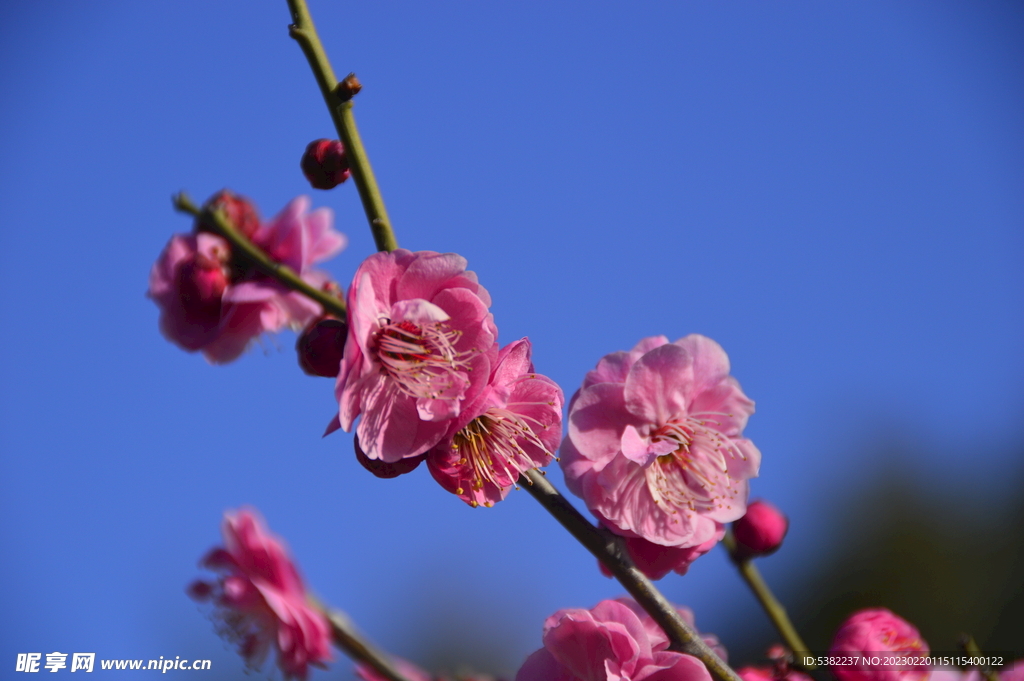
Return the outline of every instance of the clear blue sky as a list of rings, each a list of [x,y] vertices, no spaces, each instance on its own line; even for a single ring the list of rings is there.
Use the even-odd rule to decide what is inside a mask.
[[[762,475],[752,490],[788,511],[794,523],[787,548],[764,567],[774,580],[798,574],[826,542],[833,505],[876,476],[907,470],[924,485],[956,486],[955,504],[1007,493],[1021,463],[998,457],[1024,435],[1024,12],[1011,2],[707,3],[328,3],[310,6],[336,70],[361,76],[356,115],[403,247],[462,253],[491,293],[502,343],[530,336],[537,366],[571,393],[599,357],[648,335],[702,333],[722,343],[757,410],[747,431],[763,451]],[[297,167],[305,143],[334,133],[311,74],[288,33],[285,1],[40,2],[0,6],[0,412],[1,670],[20,652],[96,652],[100,658],[205,657],[220,679],[244,678],[239,664],[183,592],[201,554],[216,542],[222,510],[254,504],[289,542],[313,587],[393,652],[422,661],[433,645],[461,646],[470,663],[495,652],[507,672],[539,645],[542,618],[562,607],[587,607],[621,592],[524,492],[489,510],[472,510],[440,489],[424,470],[395,481],[377,480],[357,466],[348,434],[319,439],[334,407],[331,382],[298,372],[287,332],[226,367],[212,367],[162,340],[155,306],[144,297],[149,267],[172,233],[190,228],[170,207],[170,194],[185,188],[199,201],[225,185],[253,198],[268,217],[308,188]],[[717,551],[663,586],[670,597],[695,608],[698,623],[729,641],[728,622],[760,615]],[[328,268],[344,283],[373,246],[354,189],[349,185],[313,196],[315,206],[330,206],[352,243]],[[887,442],[910,443],[927,454],[894,461],[864,454]],[[349,678],[343,662],[317,679]]]

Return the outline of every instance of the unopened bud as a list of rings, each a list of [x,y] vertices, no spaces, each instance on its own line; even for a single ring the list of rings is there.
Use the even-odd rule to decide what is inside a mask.
[[[309,375],[333,378],[338,376],[348,330],[345,322],[330,318],[325,318],[317,321],[306,328],[300,335],[296,343],[296,348],[299,364],[303,371]]]
[[[185,319],[192,323],[207,327],[219,321],[221,310],[221,300],[228,283],[227,275],[220,263],[199,256],[181,265],[178,274],[178,290]]]
[[[361,465],[379,478],[393,478],[410,472],[420,465],[426,458],[426,454],[402,459],[396,462],[388,462],[368,458],[359,445],[358,437],[354,437],[353,442],[357,459]]]
[[[260,225],[260,219],[257,209],[247,198],[234,194],[230,190],[224,189],[212,196],[206,203],[204,207],[210,210],[221,210],[234,227],[247,238],[251,240]],[[216,228],[200,219],[197,223],[196,230],[214,233],[219,232]]]
[[[759,500],[748,504],[747,513],[733,524],[733,532],[738,550],[743,557],[751,557],[767,555],[778,549],[788,531],[788,518],[774,506],[766,501]]]
[[[350,175],[349,165],[346,153],[342,143],[338,140],[319,139],[310,143],[307,147],[301,161],[300,166],[304,175],[314,188],[326,190],[331,189],[347,180]]]
[[[335,92],[340,100],[344,102],[350,100],[353,96],[361,91],[362,87],[361,83],[354,73],[350,73],[336,87]]]

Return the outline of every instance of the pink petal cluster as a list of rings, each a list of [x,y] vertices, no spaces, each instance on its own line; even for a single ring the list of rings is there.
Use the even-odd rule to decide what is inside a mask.
[[[637,537],[624,537],[623,541],[626,551],[636,567],[650,579],[659,580],[671,571],[684,576],[690,566],[696,559],[710,551],[723,538],[725,531],[725,526],[718,522],[716,531],[711,538],[699,545],[690,547],[668,547]],[[603,574],[612,578],[612,573],[599,561],[599,566]]]
[[[497,351],[497,330],[489,311],[490,297],[460,255],[398,250],[373,254],[358,268],[348,293],[349,330],[336,387],[340,426],[349,432],[357,416],[362,416],[357,429],[358,442],[368,459],[392,462],[422,454],[440,442],[465,403],[472,401],[485,389]]]
[[[472,506],[491,506],[505,497],[524,471],[549,464],[560,439],[563,395],[556,383],[534,371],[529,340],[524,338],[499,350],[489,296],[460,255],[399,250],[371,255],[358,269],[348,293],[349,329],[336,385],[339,413],[327,432],[341,428],[350,432],[357,418],[355,447],[359,463],[379,477],[388,478],[410,472],[425,460],[437,482]]]
[[[174,235],[151,270],[148,295],[160,308],[160,329],[167,338],[187,351],[201,351],[211,363],[226,363],[236,359],[261,333],[278,331],[286,326],[301,327],[320,314],[320,306],[298,293],[290,291],[272,279],[235,261],[227,242],[198,225],[195,233]],[[309,213],[308,197],[298,197],[270,222],[260,225],[254,209],[239,209],[239,197],[231,197],[228,213],[242,217],[246,235],[271,258],[290,267],[308,283],[322,289],[329,283],[328,274],[312,269],[312,265],[331,257],[344,248],[347,239],[332,227],[333,213],[325,207]],[[211,198],[211,203],[222,205],[223,193]]]
[[[854,657],[877,656],[891,659],[895,653],[913,657],[929,655],[929,648],[915,627],[887,609],[874,608],[857,611],[842,624],[836,634],[829,652],[830,656]],[[839,681],[922,681],[930,674],[926,666],[908,667],[893,665],[835,665],[830,668]]]
[[[697,334],[669,343],[666,337],[645,338],[630,351],[607,354],[589,374],[570,402],[568,434],[561,446],[561,462],[569,488],[583,499],[603,524],[622,536],[642,539],[659,546],[706,549],[721,537],[722,523],[733,521],[745,514],[749,478],[757,476],[761,452],[741,434],[754,407],[730,373],[728,356],[716,342]]]
[[[285,678],[307,679],[309,665],[321,667],[330,659],[331,630],[324,616],[308,604],[305,587],[296,567],[279,539],[271,534],[253,511],[241,510],[235,513],[226,513],[222,526],[225,547],[213,549],[199,564],[224,574],[215,582],[196,581],[189,588],[190,596],[201,601],[212,600],[216,608],[215,615],[223,623],[222,634],[238,645],[239,652],[251,668],[259,668],[272,647],[277,649],[277,663]]]
[[[545,621],[543,637],[544,647],[529,656],[517,674],[516,681],[684,681],[710,681],[711,677],[704,665],[695,657],[667,650],[669,642],[664,633],[636,603],[628,599],[604,600],[591,610],[569,609],[557,612]],[[704,638],[724,660],[726,654],[713,636]],[[680,613],[692,625],[693,617],[689,610],[680,608]]]
[[[485,388],[464,406],[452,423],[443,441],[428,452],[426,460],[432,475],[444,487],[474,507],[479,505],[490,506],[504,498],[524,471],[549,464],[561,438],[561,415],[563,396],[561,389],[550,379],[533,371],[530,342],[525,338],[508,345],[500,351]]]

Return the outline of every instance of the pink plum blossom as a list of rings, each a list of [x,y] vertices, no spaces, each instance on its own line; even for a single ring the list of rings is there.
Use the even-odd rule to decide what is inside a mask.
[[[201,601],[213,600],[216,617],[223,623],[222,634],[235,643],[249,667],[259,669],[272,647],[277,649],[277,663],[285,678],[307,679],[309,665],[323,667],[331,658],[331,635],[328,623],[322,614],[308,604],[304,583],[280,539],[269,533],[262,521],[252,510],[225,513],[222,529],[225,546],[213,549],[201,562],[201,566],[223,573],[216,582],[197,581],[189,587],[190,596]]]
[[[829,656],[848,657],[877,656],[891,658],[895,652],[913,657],[929,655],[929,648],[915,627],[887,609],[875,608],[859,611],[850,616],[840,627],[836,634],[829,652]],[[899,666],[855,664],[851,665],[835,665],[830,668],[839,681],[922,681],[930,674],[926,666],[903,667]]]
[[[643,538],[631,537],[624,537],[622,541],[631,560],[649,579],[658,580],[672,572],[682,575],[686,574],[690,566],[696,559],[710,551],[721,539],[726,531],[724,525],[718,523],[716,531],[712,537],[702,544],[691,547],[668,547],[653,543]],[[603,574],[612,578],[612,573],[599,561],[599,566]]]
[[[670,344],[664,336],[642,339],[632,351],[607,354],[589,374],[570,402],[568,434],[561,445],[561,462],[569,488],[583,499],[603,524],[624,537],[640,538],[665,547],[703,547],[720,536],[721,524],[741,517],[746,509],[749,478],[757,476],[761,452],[741,434],[754,405],[730,374],[729,359],[718,344],[702,335],[690,335]]]
[[[497,331],[489,310],[490,296],[478,282],[475,273],[466,270],[466,260],[458,255],[400,250],[373,254],[358,268],[348,293],[349,330],[336,387],[340,427],[350,431],[357,416],[362,416],[357,429],[358,441],[367,458],[392,462],[422,454],[440,442],[463,407],[485,389],[497,351]]]
[[[301,327],[320,314],[320,306],[299,293],[290,291],[276,281],[233,259],[228,242],[198,227],[194,234],[173,236],[151,271],[148,295],[161,308],[160,329],[167,338],[185,350],[202,352],[210,362],[219,364],[234,361],[261,333],[278,331],[286,326]],[[246,212],[236,206],[237,198],[229,205],[235,214],[244,215],[251,240],[273,259],[290,267],[308,283],[318,288],[326,288],[330,280],[325,273],[312,269],[313,264],[331,257],[344,247],[346,237],[333,229],[331,210],[324,208],[308,213],[309,198],[298,197],[270,222],[256,225],[250,224],[256,219],[254,209]]]
[[[444,487],[475,507],[481,504],[488,507],[503,499],[522,473],[532,468],[544,466],[550,462],[561,438],[563,394],[559,386],[545,376],[535,373],[531,358],[531,343],[525,338],[508,345],[499,352],[486,388],[466,403],[452,421],[445,438],[427,454],[427,464],[435,479]]]
[[[558,611],[545,621],[543,637],[544,647],[529,656],[517,674],[516,681],[688,681],[710,681],[711,677],[704,665],[696,657],[667,650],[669,642],[664,633],[636,603],[628,599],[604,600],[591,610],[571,609]],[[692,623],[692,613],[682,608],[680,613]],[[724,658],[724,650],[710,637],[720,656]]]

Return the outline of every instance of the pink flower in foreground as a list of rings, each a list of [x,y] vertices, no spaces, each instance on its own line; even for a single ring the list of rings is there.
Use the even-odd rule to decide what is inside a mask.
[[[684,576],[689,567],[696,559],[710,551],[724,537],[725,527],[719,523],[713,536],[702,544],[691,547],[668,547],[650,542],[642,538],[624,537],[623,542],[629,556],[638,569],[652,580],[661,579],[671,571]],[[603,574],[612,578],[612,573],[599,561],[599,566]]]
[[[331,659],[329,624],[321,613],[309,606],[303,581],[279,539],[268,532],[261,520],[251,510],[225,514],[222,530],[225,546],[211,551],[201,562],[201,566],[224,573],[216,582],[197,581],[190,586],[189,593],[196,601],[212,600],[216,607],[215,614],[224,624],[222,634],[237,645],[248,666],[254,669],[260,667],[272,646],[277,649],[277,663],[285,678],[307,679],[309,665],[321,667]]]
[[[890,659],[896,654],[905,654],[912,657],[927,656],[930,650],[916,628],[887,609],[875,608],[862,610],[853,614],[841,625],[833,641],[829,655],[843,657],[877,656]],[[835,665],[830,668],[839,681],[922,681],[930,674],[926,666],[861,665]]]
[[[695,657],[667,650],[669,642],[663,632],[637,604],[628,599],[603,601],[591,610],[571,609],[558,611],[545,621],[543,639],[544,647],[529,656],[517,673],[516,681],[643,681],[710,681],[710,676],[704,665]],[[705,638],[724,659],[724,653],[714,637]],[[680,608],[680,612],[692,625],[692,613]]]
[[[488,507],[503,499],[522,473],[530,469],[547,465],[554,457],[561,435],[562,390],[547,377],[534,373],[529,340],[525,338],[508,345],[500,351],[485,389],[463,406],[440,444],[428,452],[426,460],[432,475],[444,487],[474,507],[481,504]]]
[[[348,293],[349,331],[336,388],[340,426],[349,432],[358,416],[363,415],[357,429],[358,442],[368,459],[389,462],[422,454],[440,442],[466,402],[473,400],[486,386],[496,354],[497,331],[489,311],[490,297],[460,255],[400,250],[373,254],[358,268]]]
[[[569,489],[583,498],[602,523],[617,533],[669,547],[700,547],[716,537],[722,524],[740,518],[746,510],[749,478],[757,476],[760,460],[758,448],[740,435],[754,406],[729,374],[729,359],[718,343],[699,335],[691,335],[670,344],[665,337],[644,338],[632,351],[607,354],[589,374],[570,402],[568,435],[561,446],[561,462]]]
[[[167,338],[187,351],[201,351],[211,363],[226,363],[236,359],[261,333],[278,331],[287,326],[302,326],[321,313],[319,305],[250,268],[243,267],[233,259],[228,242],[198,227],[194,234],[173,236],[151,271],[148,295],[161,308],[160,329]],[[243,216],[253,242],[273,259],[290,267],[311,285],[322,289],[329,281],[327,274],[312,269],[311,265],[334,255],[345,246],[345,237],[333,229],[330,209],[320,209],[307,214],[310,199],[299,196],[268,224],[252,226],[256,209],[246,211],[236,205],[241,199],[233,197],[229,206],[236,215]],[[212,201],[223,203],[219,193]]]

